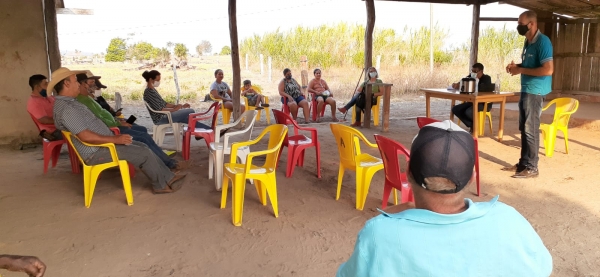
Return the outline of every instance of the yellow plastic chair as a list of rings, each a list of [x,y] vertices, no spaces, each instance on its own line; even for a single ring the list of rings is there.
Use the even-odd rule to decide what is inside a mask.
[[[263,95],[264,103],[265,104],[269,104],[269,98],[266,96],[262,94],[262,92],[261,88],[256,86],[252,86],[252,90],[253,89],[259,94]],[[243,96],[242,97],[245,102],[246,110],[254,110],[257,108],[254,106],[252,106],[248,104],[248,98]],[[263,107],[266,112],[265,113],[266,119],[268,124],[270,125],[270,108],[268,107]],[[257,110],[257,112],[256,121],[260,121],[261,114],[263,110]],[[240,89],[242,92],[244,89],[243,85]]]
[[[492,118],[491,112],[487,112],[487,104],[484,105],[484,110],[486,110],[486,112],[482,111],[479,111],[478,114],[479,118],[478,119],[479,126],[478,127],[478,136],[484,136],[485,122],[486,116],[487,118],[489,123],[490,135],[493,135],[493,131]],[[460,125],[460,119],[459,118],[456,125]]]
[[[379,126],[379,118],[381,102],[382,98],[378,96],[377,103],[379,104],[371,106],[371,116],[374,122],[374,126]],[[356,115],[355,110],[353,110],[352,112],[351,110],[352,116],[352,123],[356,121]],[[365,121],[364,120],[364,113],[365,112],[361,113],[361,122]],[[355,109],[357,108],[355,107],[352,108]]]
[[[545,152],[547,157],[552,157],[554,152],[557,132],[559,130],[563,132],[564,136],[566,154],[569,154],[568,141],[568,125],[571,114],[577,111],[579,103],[578,100],[571,98],[556,98],[547,104],[541,111],[544,111],[554,104],[556,105],[553,122],[550,124],[540,124],[540,128],[544,141]]]
[[[228,124],[230,121],[233,111],[228,109],[224,107],[223,102],[222,105],[220,109],[219,110],[220,113],[222,113],[223,120],[223,124]],[[222,99],[218,99],[214,98],[212,94],[210,92],[209,95],[210,97],[213,101],[222,102]]]
[[[369,142],[363,134],[357,130],[351,127],[339,124],[331,124],[330,127],[337,143],[340,160],[336,200],[340,198],[341,187],[345,169],[348,169],[356,172],[356,209],[363,210],[370,185],[373,175],[378,171],[384,168],[382,160],[369,154],[361,153],[360,145],[360,141],[364,142],[370,148],[378,149],[377,144]]]
[[[241,226],[242,220],[243,208],[246,180],[253,179],[260,201],[263,205],[267,204],[267,195],[268,195],[272,205],[275,217],[278,217],[278,208],[276,184],[276,169],[278,157],[283,142],[287,135],[288,127],[282,124],[275,124],[266,127],[260,135],[255,139],[250,141],[234,143],[231,148],[230,163],[224,163],[221,205],[221,209],[226,208],[227,195],[229,180],[232,180],[232,221],[235,226]],[[245,164],[240,164],[236,163],[237,152],[239,148],[256,144],[269,133],[267,150],[251,152],[247,155]],[[264,166],[256,166],[252,164],[252,160],[256,157],[266,155]]]
[[[109,149],[112,159],[112,161],[103,164],[93,165],[87,165],[81,157],[73,144],[71,133],[66,131],[62,131],[64,137],[75,151],[79,160],[83,166],[84,192],[84,199],[86,208],[90,207],[93,195],[97,180],[101,172],[109,168],[118,166],[120,170],[126,197],[127,203],[129,206],[133,205],[133,200],[128,162],[124,160],[119,160],[117,154],[115,146],[113,143],[108,143],[96,145],[91,145],[79,140],[78,141],[84,145],[94,147],[105,147]]]

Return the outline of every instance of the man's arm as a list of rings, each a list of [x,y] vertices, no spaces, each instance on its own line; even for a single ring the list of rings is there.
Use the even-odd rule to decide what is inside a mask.
[[[2,255],[0,255],[0,268],[16,272],[24,272],[30,276],[37,277],[41,277],[45,274],[46,266],[39,258],[31,256]]]
[[[523,74],[533,76],[549,76],[553,74],[554,69],[553,60],[551,60],[541,65],[543,66],[536,68],[528,68],[516,67],[521,70],[516,74]]]
[[[38,122],[42,124],[48,124],[46,125],[54,124],[54,122],[53,118],[47,116],[43,116],[43,117],[37,119]]]
[[[132,140],[131,136],[126,134],[113,136],[106,136],[100,135],[87,129],[76,134],[77,138],[83,142],[90,144],[102,144],[106,143],[123,144],[131,144]]]

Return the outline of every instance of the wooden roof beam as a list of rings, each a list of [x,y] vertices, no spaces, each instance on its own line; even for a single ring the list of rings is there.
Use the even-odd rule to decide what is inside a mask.
[[[477,4],[484,5],[492,3],[499,2],[499,0],[377,0],[380,1],[387,1],[402,2],[423,3],[447,4],[455,4],[472,5]]]

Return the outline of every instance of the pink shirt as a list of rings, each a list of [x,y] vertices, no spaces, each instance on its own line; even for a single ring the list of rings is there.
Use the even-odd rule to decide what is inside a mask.
[[[35,122],[39,130],[45,130],[49,132],[54,132],[57,128],[52,124],[42,124],[37,121],[41,118],[46,117],[53,118],[53,110],[55,99],[53,96],[44,97],[35,95],[31,95],[27,103],[27,110],[31,116],[35,118],[34,122]]]

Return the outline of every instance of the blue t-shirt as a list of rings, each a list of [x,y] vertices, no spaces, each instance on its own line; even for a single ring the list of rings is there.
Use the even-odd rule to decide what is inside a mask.
[[[528,43],[527,38],[525,41],[522,56],[522,62],[521,67],[526,68],[536,68],[540,67],[545,63],[553,60],[553,47],[549,38],[538,30],[531,43]],[[532,94],[546,95],[552,91],[552,75],[544,76],[534,76],[522,74],[521,77],[521,92],[526,92]]]
[[[395,214],[382,214],[368,221],[358,236],[353,254],[348,261],[339,267],[336,277],[396,276],[459,277],[511,276],[546,277],[552,273],[552,257],[540,238],[526,219],[513,208],[498,201],[498,195],[492,201],[475,203],[466,198],[467,210],[458,214],[439,214],[425,209],[411,209]]]

